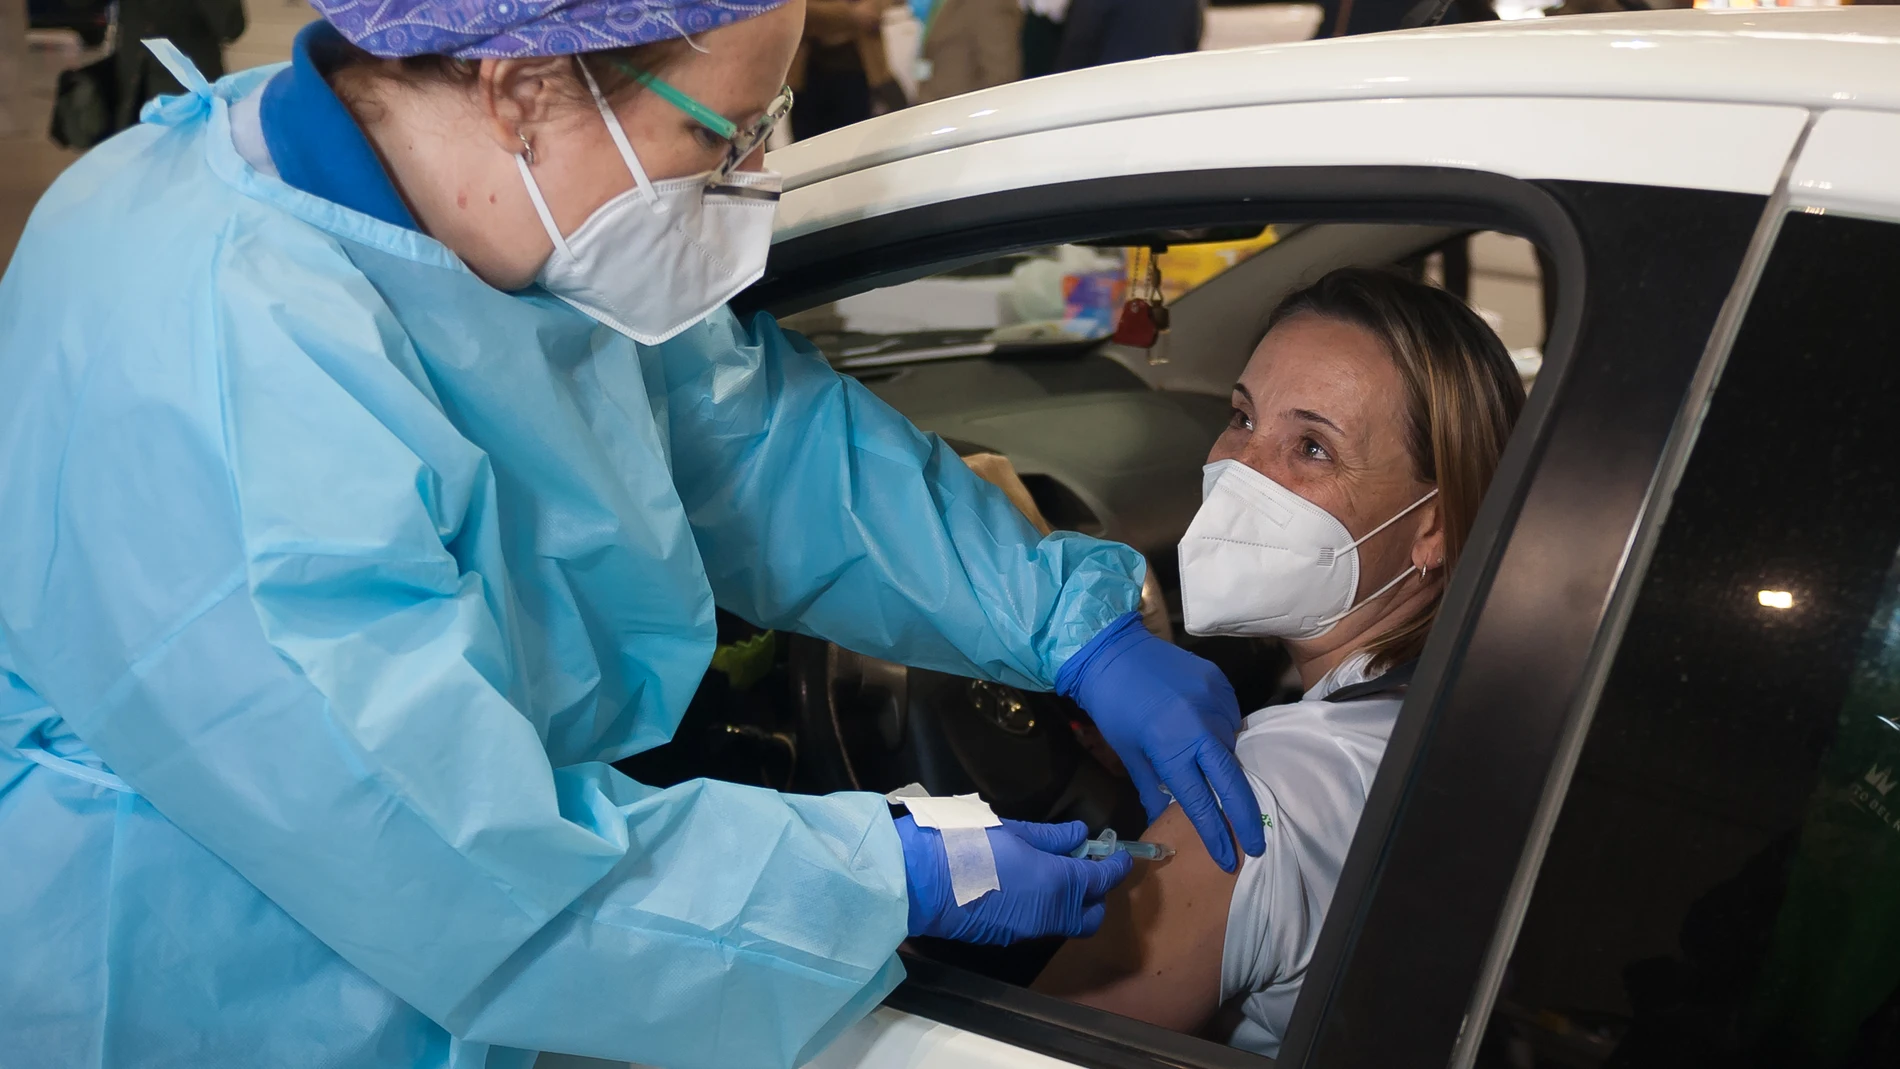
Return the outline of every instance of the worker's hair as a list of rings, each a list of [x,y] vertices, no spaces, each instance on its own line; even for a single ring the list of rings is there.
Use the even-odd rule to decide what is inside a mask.
[[[435,84],[470,89],[478,83],[480,60],[461,60],[440,54],[426,54],[395,59],[381,59],[349,41],[338,42],[336,53],[326,56],[325,69],[334,91],[353,111],[373,106],[376,84],[420,88]],[[616,104],[642,87],[635,79],[635,72],[660,73],[692,46],[681,37],[651,43],[585,53],[580,56],[608,99]],[[563,82],[574,102],[591,107],[591,96],[576,69],[569,68],[570,77]]]
[[[1417,480],[1436,486],[1445,544],[1445,577],[1455,566],[1525,400],[1523,383],[1497,334],[1456,295],[1393,270],[1351,267],[1333,271],[1314,283],[1285,297],[1268,318],[1267,331],[1295,316],[1313,315],[1356,326],[1378,338],[1398,369],[1405,388],[1406,444]],[[1375,672],[1417,658],[1436,618],[1443,589],[1419,615],[1374,638],[1365,648],[1373,655]]]

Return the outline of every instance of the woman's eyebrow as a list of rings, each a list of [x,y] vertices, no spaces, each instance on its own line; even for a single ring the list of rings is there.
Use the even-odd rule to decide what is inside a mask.
[[[1323,415],[1308,409],[1290,409],[1286,414],[1298,420],[1317,423],[1327,427],[1338,433],[1343,435],[1343,430],[1335,423]]]

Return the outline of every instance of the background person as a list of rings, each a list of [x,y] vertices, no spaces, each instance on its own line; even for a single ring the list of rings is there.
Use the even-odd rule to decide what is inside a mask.
[[[804,35],[787,79],[798,98],[791,120],[795,137],[800,140],[901,108],[906,102],[891,71],[882,35],[883,12],[898,0],[807,0]]]
[[[922,103],[1017,81],[1022,75],[1022,40],[1023,12],[1016,0],[937,0],[926,19],[921,53],[922,57],[919,99]]]
[[[780,178],[761,168],[763,140],[791,105],[783,84],[805,21],[800,0],[597,0],[499,5],[325,0],[289,63],[208,84],[170,44],[155,47],[187,91],[74,163],[40,200],[0,288],[0,815],[0,939],[0,1035],[17,1063],[520,1067],[543,1049],[682,1068],[799,1064],[882,998],[903,975],[893,949],[909,934],[992,942],[1093,929],[1121,867],[1067,859],[1082,825],[989,828],[999,889],[965,897],[940,837],[866,792],[807,798],[705,779],[657,790],[608,765],[670,738],[711,659],[715,601],[759,626],[813,634],[880,657],[1067,694],[1092,714],[1156,814],[1164,781],[1231,864],[1223,816],[1256,810],[1230,748],[1239,709],[1218,670],[1139,628],[1140,559],[1130,548],[1066,533],[1041,538],[1004,494],[765,315],[741,324],[724,303],[764,271]]]
[[[1173,809],[1143,836],[1178,849],[1170,861],[1143,865],[1110,899],[1108,921],[1095,937],[1067,942],[1035,984],[1038,989],[1184,1032],[1209,1032],[1237,1046],[1275,1057],[1412,669],[1524,400],[1521,382],[1497,335],[1456,297],[1393,272],[1353,268],[1334,272],[1282,302],[1235,388],[1232,421],[1209,456],[1206,501],[1181,544],[1183,603],[1189,632],[1283,637],[1306,690],[1304,699],[1249,715],[1236,747],[1266,820],[1268,850],[1230,875],[1214,866]],[[1319,567],[1325,547],[1352,567]]]
[[[1018,0],[1024,14],[1021,39],[1022,78],[1038,77],[1055,72],[1057,56],[1060,50],[1063,28],[1070,0]]]
[[[1429,0],[1320,0],[1322,11],[1319,36],[1323,38],[1392,31],[1408,27],[1408,20],[1428,18],[1433,10]],[[1437,24],[1443,25],[1498,20],[1491,0],[1449,0]]]
[[[1203,0],[1072,0],[1067,12],[1054,70],[1065,71],[1164,55],[1198,51],[1203,29]]]
[[[167,38],[184,53],[207,79],[216,80],[224,75],[223,47],[241,37],[247,24],[241,0],[120,0],[115,53],[119,95],[114,131],[136,124],[141,106],[155,96],[181,93],[186,90],[140,42],[152,38]]]
[[[0,138],[17,136],[27,128],[28,96],[26,92],[28,52],[26,36],[28,24],[26,0],[0,0]]]

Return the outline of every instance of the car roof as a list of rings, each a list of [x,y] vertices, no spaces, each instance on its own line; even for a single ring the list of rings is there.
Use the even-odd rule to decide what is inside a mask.
[[[784,173],[788,190],[871,166],[1002,137],[1126,118],[1276,103],[1427,97],[1555,97],[1723,102],[1900,111],[1900,7],[1866,6],[1825,9],[1678,10],[1481,23],[1162,57],[1038,78],[905,109],[774,151],[768,165]]]

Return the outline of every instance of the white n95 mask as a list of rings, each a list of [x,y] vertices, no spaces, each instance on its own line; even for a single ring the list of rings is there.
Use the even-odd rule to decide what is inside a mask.
[[[597,321],[646,345],[662,343],[703,319],[764,274],[783,179],[774,171],[736,171],[716,186],[703,174],[655,183],[650,181],[591,73],[582,64],[581,71],[617,149],[635,181],[635,187],[603,204],[571,235],[562,237],[530,170],[527,153],[515,157],[532,202],[555,249],[535,279],[544,289]]]
[[[1239,461],[1227,458],[1204,467],[1204,501],[1179,546],[1185,629],[1191,634],[1251,636],[1310,639],[1322,636],[1349,613],[1390,591],[1414,571],[1409,568],[1357,604],[1352,601],[1359,584],[1359,545],[1437,495],[1434,489],[1357,541],[1332,514]]]

